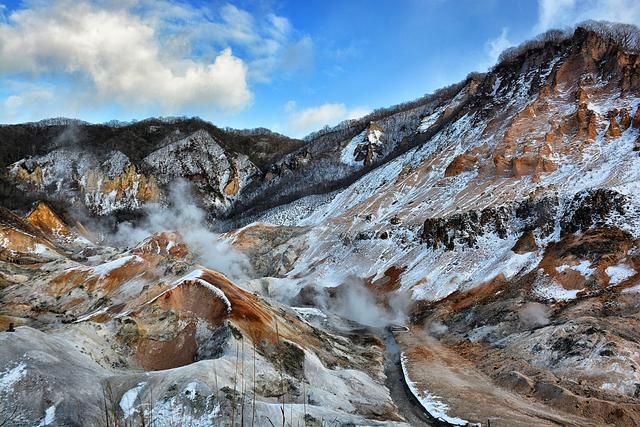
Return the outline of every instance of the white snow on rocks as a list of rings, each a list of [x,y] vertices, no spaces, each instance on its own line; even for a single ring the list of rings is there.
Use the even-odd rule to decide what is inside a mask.
[[[357,162],[355,159],[355,150],[358,145],[363,143],[367,132],[366,128],[365,130],[360,133],[350,140],[350,141],[343,149],[341,153],[340,159],[342,163],[352,166],[361,166],[364,164],[361,162]]]
[[[146,383],[144,382],[139,382],[136,386],[124,393],[119,403],[120,408],[122,409],[125,419],[130,417],[136,413],[136,401],[140,392],[145,387]]]
[[[215,427],[221,425],[217,419],[220,415],[220,403],[215,404],[210,411],[199,416],[193,413],[189,410],[185,410],[185,406],[179,400],[177,396],[173,396],[172,398],[156,402],[151,410],[144,409],[145,418],[149,420],[151,425],[162,427],[172,427],[176,425],[195,427]]]
[[[426,132],[439,118],[442,112],[442,109],[439,109],[434,112],[433,113],[426,116],[422,119],[419,127],[418,128],[418,132]]]
[[[580,273],[586,277],[591,276],[595,272],[596,268],[590,268],[591,264],[589,260],[585,260],[576,265],[563,265],[556,267],[556,271],[563,272],[569,269],[576,271]]]
[[[26,365],[24,362],[20,362],[19,364],[12,368],[0,373],[0,390],[8,390],[11,388],[23,378],[26,376]]]
[[[108,178],[112,179],[119,175],[123,174],[125,171],[125,169],[131,165],[129,158],[123,153],[119,151],[115,150],[110,154],[109,158],[102,163],[102,168],[105,172]]]
[[[610,277],[609,284],[612,285],[616,285],[621,283],[631,277],[635,275],[637,272],[627,264],[621,263],[620,264],[606,268],[605,272]]]
[[[498,76],[495,81],[493,85],[492,90],[491,97],[496,96],[497,93],[501,85],[502,80],[502,76]]]
[[[42,419],[38,425],[38,427],[52,425],[55,420],[56,409],[56,405],[53,405],[48,408],[47,408],[45,412],[45,416]]]
[[[34,254],[45,257],[50,258],[60,258],[61,256],[49,247],[45,245],[38,243],[36,243],[31,251]]]
[[[545,300],[549,300],[564,301],[571,300],[576,298],[579,292],[583,291],[583,289],[575,290],[569,290],[564,288],[560,285],[554,282],[550,284],[545,286],[540,286],[536,287],[533,291],[537,296]]]
[[[102,264],[98,265],[93,268],[93,275],[98,276],[102,278],[108,276],[111,272],[120,268],[130,263],[140,263],[145,261],[142,258],[136,255],[130,255]]]
[[[640,284],[634,286],[623,290],[622,293],[640,293]]]
[[[297,313],[306,318],[310,317],[314,317],[327,318],[327,315],[323,312],[317,308],[313,307],[292,307]]]

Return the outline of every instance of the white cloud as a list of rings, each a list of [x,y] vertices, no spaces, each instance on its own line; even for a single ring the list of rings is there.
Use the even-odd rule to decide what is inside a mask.
[[[488,41],[485,46],[485,48],[489,56],[489,65],[492,65],[496,63],[499,56],[504,50],[513,45],[513,44],[508,38],[508,28],[504,27],[501,31],[500,35],[497,37]]]
[[[81,3],[61,1],[47,6],[17,11],[11,14],[9,23],[0,25],[0,71],[6,74],[44,76],[54,74],[79,75],[90,80],[98,100],[113,99],[125,105],[140,105],[159,104],[164,111],[175,111],[186,106],[196,105],[228,110],[240,110],[253,99],[247,83],[247,68],[243,61],[233,55],[230,49],[224,49],[210,62],[164,55],[154,27],[126,10],[99,8],[87,2]]]
[[[313,63],[314,46],[310,37],[298,34],[291,23],[287,18],[271,13],[259,16],[250,13],[231,4],[224,5],[217,10],[198,8],[165,0],[143,0],[146,6],[139,11],[146,20],[152,19],[163,32],[170,35],[169,39],[185,40],[201,49],[211,46],[234,46],[244,53],[243,57],[247,62],[250,80],[261,82],[269,82],[275,77],[287,76],[296,71],[310,67]]]
[[[289,113],[289,121],[288,128],[291,135],[299,137],[320,129],[325,126],[335,125],[344,120],[359,118],[369,113],[369,109],[358,107],[350,109],[343,103],[326,103],[318,106],[307,108],[302,110],[298,110],[295,101],[288,101],[285,106],[285,112]]]
[[[65,104],[72,104],[77,112],[101,105],[116,104],[121,109],[135,114],[141,112],[156,114],[191,114],[234,113],[248,106],[253,100],[250,81],[269,81],[275,76],[286,75],[313,63],[313,42],[308,36],[297,36],[291,23],[285,18],[271,13],[258,17],[229,3],[216,9],[195,6],[171,0],[80,0],[57,0],[49,2],[26,2],[24,8],[15,10],[4,21],[0,19],[0,75],[11,79],[31,82],[35,85],[44,82],[71,82],[73,89],[49,88],[50,111],[44,115],[59,115]],[[10,92],[0,103],[17,108],[38,110],[36,98],[32,89],[30,93]],[[58,108],[51,98],[59,97],[62,92],[74,93],[75,100],[58,99]],[[0,112],[0,120],[8,120],[15,113]]]
[[[535,34],[554,28],[563,28],[587,20],[602,20],[616,22],[620,22],[640,25],[640,3],[636,0],[538,0],[538,6],[539,12],[538,17],[538,21],[534,29]]]
[[[15,122],[23,120],[29,120],[38,117],[38,113],[42,113],[42,107],[56,101],[55,90],[51,87],[42,85],[24,84],[20,84],[9,82],[8,86],[13,86],[18,94],[10,95],[5,98],[2,103],[2,119],[6,122]],[[26,110],[29,114],[24,114]]]

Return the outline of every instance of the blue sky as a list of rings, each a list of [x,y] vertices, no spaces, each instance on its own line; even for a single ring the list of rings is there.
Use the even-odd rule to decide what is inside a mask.
[[[0,123],[12,123],[58,116],[76,117],[94,122],[137,119],[161,115],[197,115],[218,125],[242,128],[267,127],[292,136],[301,136],[320,127],[363,115],[370,110],[414,99],[443,86],[462,80],[470,71],[484,71],[493,64],[500,51],[550,28],[562,28],[589,18],[640,23],[640,3],[635,0],[437,0],[251,1],[96,0],[0,1]]]

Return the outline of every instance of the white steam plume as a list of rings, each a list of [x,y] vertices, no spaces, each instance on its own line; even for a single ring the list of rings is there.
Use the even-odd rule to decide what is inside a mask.
[[[246,256],[235,250],[228,241],[210,230],[207,225],[206,214],[202,209],[198,207],[191,191],[189,183],[183,180],[179,180],[173,185],[168,195],[167,205],[153,204],[146,207],[146,218],[139,224],[123,223],[119,224],[117,231],[112,238],[115,244],[131,246],[158,232],[171,230],[176,231],[182,236],[199,263],[206,267],[223,273],[233,280],[244,280],[250,275],[251,271],[250,263]]]
[[[548,325],[549,321],[548,315],[549,311],[548,307],[542,304],[535,302],[528,302],[519,310],[518,314],[521,321],[526,327],[536,327]]]

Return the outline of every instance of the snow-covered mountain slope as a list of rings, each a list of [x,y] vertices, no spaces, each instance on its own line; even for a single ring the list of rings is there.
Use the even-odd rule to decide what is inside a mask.
[[[21,188],[62,194],[102,215],[164,201],[175,179],[192,182],[197,200],[227,233],[218,237],[203,231],[194,242],[210,262],[243,253],[253,269],[235,282],[196,263],[195,247],[172,232],[158,233],[132,248],[118,249],[94,244],[82,225],[67,226],[61,217],[42,207],[24,218],[8,211],[1,212],[0,230],[3,234],[1,322],[49,330],[44,337],[33,329],[19,328],[14,343],[5,336],[0,356],[10,366],[0,376],[20,396],[30,392],[25,376],[74,363],[95,371],[99,381],[89,387],[91,400],[99,400],[101,386],[112,390],[110,415],[123,418],[185,415],[196,425],[232,425],[256,416],[261,425],[286,421],[323,425],[330,419],[352,424],[434,423],[512,425],[636,425],[640,423],[640,316],[640,57],[603,32],[581,26],[571,36],[546,37],[513,52],[487,74],[478,74],[430,96],[313,134],[296,149],[264,163],[229,147],[212,132],[198,129],[165,136],[137,156],[124,150],[84,150],[60,146],[12,164],[8,171]],[[78,418],[60,384],[40,396],[45,405],[25,407],[24,418],[33,423],[52,413]],[[36,340],[39,352],[66,354],[56,362],[21,356]],[[77,341],[62,346],[64,337]],[[97,406],[89,416],[101,416]]]
[[[511,277],[526,267],[533,268],[546,244],[559,239],[571,229],[571,217],[592,209],[597,216],[583,227],[606,224],[621,228],[635,238],[640,237],[638,182],[640,175],[640,156],[636,149],[640,134],[640,96],[637,87],[622,92],[620,77],[625,72],[604,76],[589,68],[607,54],[612,61],[623,62],[612,53],[601,53],[585,65],[583,55],[599,43],[596,35],[577,34],[573,43],[544,62],[545,51],[520,59],[521,63],[499,67],[482,84],[489,93],[482,95],[460,112],[459,116],[421,145],[370,172],[346,188],[321,199],[311,196],[269,211],[263,217],[266,222],[313,227],[309,234],[309,246],[296,263],[295,274],[311,271],[311,266],[323,261],[313,274],[333,276],[335,270],[361,277],[380,276],[393,265],[404,269],[401,281],[403,289],[411,289],[417,299],[438,299],[457,289],[477,285],[501,273]],[[537,250],[515,256],[511,250],[525,233],[532,233]],[[419,137],[426,128],[418,124],[414,137]],[[501,261],[508,261],[503,269],[497,268]],[[573,81],[573,75],[581,75],[581,81]],[[534,82],[538,89],[530,94]],[[429,115],[421,123],[432,121]],[[535,66],[521,70],[529,63]],[[496,86],[490,80],[503,83]]]
[[[568,40],[527,51],[465,87],[430,114],[425,114],[405,139],[408,150],[346,186],[323,197],[308,196],[270,210],[237,233],[238,248],[243,246],[243,234],[265,227],[262,222],[307,228],[305,238],[295,238],[291,269],[268,287],[274,297],[279,281],[292,301],[323,305],[323,297],[309,296],[310,289],[327,288],[321,296],[354,281],[363,283],[388,305],[387,320],[397,323],[403,308],[419,326],[432,323],[443,326],[443,339],[453,346],[473,345],[474,364],[489,356],[498,364],[512,357],[519,361],[514,371],[526,376],[538,399],[578,417],[598,412],[596,423],[635,423],[639,414],[629,402],[637,401],[640,379],[634,369],[639,363],[637,345],[620,322],[637,323],[637,296],[632,290],[640,278],[640,85],[638,54],[626,53],[596,33],[580,29]],[[540,304],[546,330],[525,349],[513,347],[531,327],[519,313],[530,304]],[[561,346],[589,328],[603,303],[611,330],[567,352]],[[404,339],[408,371],[425,369],[416,355],[422,340]],[[573,383],[589,383],[603,401],[598,408],[583,399],[591,393]],[[478,414],[453,402],[454,416],[479,421]],[[469,294],[468,306],[439,309],[442,303]],[[338,154],[343,163],[363,168],[345,160],[348,152],[364,138],[360,133]],[[485,365],[478,368],[503,386],[516,387]],[[557,396],[550,397],[550,377],[557,378]],[[607,410],[619,409],[621,419],[608,418]],[[452,391],[447,384],[432,383],[433,389]],[[597,378],[584,367],[599,365]],[[562,407],[569,395],[577,408]],[[609,353],[600,346],[607,344],[619,350]],[[463,402],[483,398],[472,393]],[[496,305],[502,294],[508,303]],[[534,355],[541,349],[551,349],[543,355]]]

